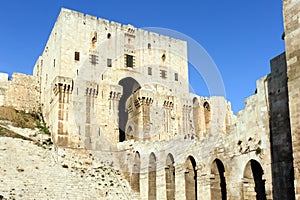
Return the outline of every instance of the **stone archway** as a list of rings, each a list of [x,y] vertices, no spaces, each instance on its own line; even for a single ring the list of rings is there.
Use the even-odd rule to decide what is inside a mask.
[[[244,199],[249,199],[266,200],[265,180],[262,179],[263,174],[263,170],[260,164],[260,163],[255,160],[252,159],[247,163],[244,171],[243,184],[243,195]]]
[[[128,77],[120,80],[118,84],[122,86],[123,88],[123,94],[119,102],[119,114],[118,112],[119,120],[119,142],[122,142],[127,139],[126,138],[125,130],[128,119],[128,114],[126,110],[126,103],[127,99],[131,96],[132,93],[141,88],[140,84],[134,79],[130,77]]]
[[[140,169],[141,163],[140,156],[139,152],[136,152],[134,159],[134,161],[132,171],[131,180],[130,182],[132,190],[134,190],[136,192],[140,192]]]
[[[167,200],[175,200],[175,172],[174,159],[172,154],[168,154],[166,161],[165,175],[166,181],[166,190]]]
[[[191,156],[189,156],[186,161],[185,164],[185,195],[187,200],[197,200],[197,178],[196,163],[195,159]]]
[[[211,180],[211,199],[215,199],[226,200],[227,198],[226,181],[224,173],[225,173],[225,168],[221,160],[217,159],[215,159],[212,165],[211,170],[212,177]]]
[[[156,168],[157,170],[156,163],[156,157],[154,153],[152,152],[149,157],[148,177],[148,199],[151,200],[156,200],[156,189],[157,191],[156,184]]]

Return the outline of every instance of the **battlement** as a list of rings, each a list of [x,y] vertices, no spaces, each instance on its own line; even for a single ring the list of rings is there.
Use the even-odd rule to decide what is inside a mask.
[[[62,8],[59,15],[58,19],[62,19],[65,20],[70,19],[73,17],[82,19],[83,24],[88,26],[92,24],[95,24],[99,26],[105,26],[106,29],[113,28],[115,28],[123,31],[127,31],[131,33],[139,33],[143,35],[148,35],[151,37],[156,38],[159,40],[167,40],[173,43],[181,43],[185,44],[187,42],[182,40],[164,35],[149,31],[144,29],[138,28],[133,25],[129,24],[121,24],[121,23],[98,17],[72,10],[66,8]]]

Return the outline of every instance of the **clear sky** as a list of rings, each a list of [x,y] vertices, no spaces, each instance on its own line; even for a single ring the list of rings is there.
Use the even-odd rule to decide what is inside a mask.
[[[232,104],[232,108],[235,113],[243,108],[245,98],[253,94],[256,88],[256,80],[270,73],[269,60],[284,51],[284,41],[280,40],[283,32],[282,8],[281,0],[195,0],[186,1],[176,0],[152,0],[148,1],[134,0],[129,1],[117,0],[22,0],[0,0],[0,72],[12,73],[17,72],[32,74],[32,70],[38,56],[42,53],[51,30],[59,13],[61,7],[72,9],[91,15],[126,24],[131,24],[137,27],[162,27],[178,31],[196,40],[209,54],[216,64],[222,76],[226,91],[226,97]],[[190,65],[190,82],[196,93],[203,96],[208,96],[208,91],[194,68]]]

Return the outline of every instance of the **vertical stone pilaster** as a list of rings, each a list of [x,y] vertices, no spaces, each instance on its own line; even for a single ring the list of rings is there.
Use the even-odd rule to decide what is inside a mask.
[[[119,104],[122,94],[121,89],[116,87],[115,86],[114,90],[110,91],[109,96],[109,100],[110,108],[109,113],[110,111],[111,119],[110,126],[113,131],[114,134],[110,136],[109,135],[110,140],[114,143],[118,143],[119,141]]]
[[[185,185],[185,173],[184,166],[179,164],[177,166],[175,163],[175,199],[184,199],[186,198]]]
[[[166,198],[166,180],[165,171],[164,167],[160,167],[156,173],[157,175],[156,181],[157,195],[157,199],[160,200],[165,200]]]
[[[140,194],[141,200],[148,200],[148,173],[144,171],[145,172],[141,172],[140,177]]]
[[[211,199],[210,185],[211,185],[210,179],[209,175],[205,174],[200,174],[199,170],[198,169],[197,178],[197,184],[198,188],[197,192],[198,200],[204,200]]]

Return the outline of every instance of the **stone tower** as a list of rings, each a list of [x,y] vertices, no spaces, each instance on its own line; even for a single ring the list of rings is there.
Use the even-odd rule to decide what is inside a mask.
[[[287,65],[288,87],[289,106],[290,114],[290,119],[292,139],[293,153],[294,161],[295,191],[296,199],[300,199],[300,170],[299,172],[300,164],[300,115],[300,100],[299,96],[300,92],[300,0],[283,0],[283,14],[284,18],[285,38]]]
[[[82,146],[94,148],[104,143],[115,144],[127,139],[142,140],[167,139],[181,132],[186,132],[189,127],[191,105],[185,105],[186,99],[189,95],[188,82],[187,47],[186,42],[144,30],[138,29],[131,25],[125,25],[62,8],[43,53],[38,60],[34,68],[34,75],[40,79],[42,111],[52,133],[55,143],[59,145],[77,147]]]

